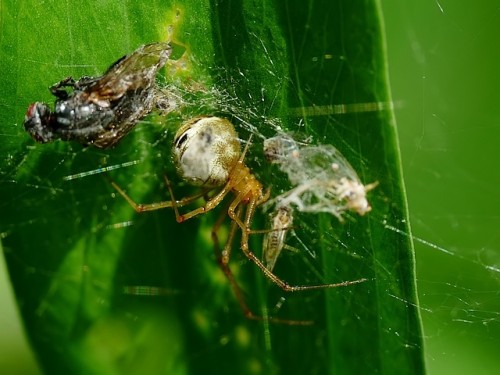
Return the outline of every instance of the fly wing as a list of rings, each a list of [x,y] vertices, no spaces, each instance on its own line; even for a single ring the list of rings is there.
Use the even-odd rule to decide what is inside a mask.
[[[119,99],[131,91],[147,89],[154,84],[156,75],[159,69],[163,67],[171,54],[172,48],[168,43],[163,42],[159,42],[141,46],[131,54],[123,57],[110,66],[104,75],[97,80],[95,84],[88,86],[85,91],[88,96],[88,100],[103,107],[108,107],[112,101]]]

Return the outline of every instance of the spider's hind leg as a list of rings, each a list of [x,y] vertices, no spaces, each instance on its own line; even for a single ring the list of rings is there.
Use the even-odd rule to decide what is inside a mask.
[[[231,218],[232,219],[229,234],[223,250],[221,251],[220,245],[217,233],[226,215],[222,215],[215,224],[212,230],[212,237],[214,244],[214,250],[218,265],[221,269],[231,285],[233,292],[244,315],[247,319],[261,321],[265,320],[274,323],[293,325],[311,325],[313,321],[302,321],[288,320],[271,317],[265,317],[257,315],[251,310],[246,302],[245,297],[229,266],[229,262],[232,250],[232,246],[236,235],[236,232],[240,226],[238,221],[241,223],[241,214],[243,207],[239,204],[232,213]],[[235,220],[236,216],[239,220]]]
[[[242,220],[236,221],[241,228],[242,232],[241,243],[241,248],[246,257],[254,262],[269,279],[283,290],[287,292],[293,292],[307,290],[311,290],[341,287],[361,283],[368,279],[362,279],[351,281],[345,281],[338,283],[311,285],[290,285],[266,267],[262,261],[251,251],[248,244],[249,240],[249,236],[252,232],[250,228],[257,204],[257,200],[253,199],[248,204],[247,212],[246,213],[244,223],[240,224]]]

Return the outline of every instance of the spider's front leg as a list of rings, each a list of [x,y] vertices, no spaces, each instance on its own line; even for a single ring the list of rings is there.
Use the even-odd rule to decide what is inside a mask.
[[[177,207],[181,207],[205,195],[209,191],[204,190],[194,195],[185,198],[178,201],[164,201],[152,203],[144,204],[135,202],[130,196],[113,181],[109,181],[114,188],[130,205],[135,211],[139,213],[147,211],[154,211],[160,209],[172,207],[177,211]],[[168,179],[165,175],[165,180],[169,191],[172,192],[172,190]]]
[[[174,210],[176,217],[177,222],[181,223],[191,218],[200,214],[205,213],[213,209],[220,204],[225,197],[232,189],[232,185],[228,182],[221,191],[211,198],[201,207],[195,209],[184,214],[179,214],[178,208],[185,204],[186,204],[185,199],[187,198],[177,201],[174,196],[170,184],[168,184],[169,192],[172,198],[172,206]],[[206,190],[201,196],[202,196],[208,192]]]

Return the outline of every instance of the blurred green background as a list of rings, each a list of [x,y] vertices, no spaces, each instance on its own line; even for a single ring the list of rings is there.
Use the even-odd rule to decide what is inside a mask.
[[[388,45],[390,77],[394,100],[400,104],[396,112],[412,228],[416,241],[417,278],[424,328],[427,366],[432,374],[493,374],[500,368],[498,349],[500,345],[500,230],[500,199],[497,193],[499,183],[497,142],[500,138],[500,74],[500,2],[489,0],[473,3],[437,0],[407,2],[383,0]]]
[[[397,107],[396,111],[413,234],[416,238],[417,276],[424,328],[427,365],[430,373],[489,374],[500,368],[498,349],[500,342],[500,272],[499,232],[500,216],[496,211],[500,206],[496,189],[500,181],[496,166],[496,141],[500,140],[499,75],[497,71],[500,66],[500,6],[497,0],[484,0],[480,4],[444,0],[407,2],[384,0],[382,4],[385,18],[391,86]],[[3,302],[0,313],[0,374],[36,374],[36,366],[24,341],[5,269],[0,269],[0,298]]]

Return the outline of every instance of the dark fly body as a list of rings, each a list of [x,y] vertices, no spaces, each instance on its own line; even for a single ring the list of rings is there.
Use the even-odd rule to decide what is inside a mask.
[[[140,47],[131,54],[123,57],[117,61],[100,77],[83,77],[77,80],[69,77],[52,86],[50,90],[56,98],[53,112],[46,103],[40,102],[31,103],[27,111],[24,124],[26,130],[37,142],[45,143],[60,139],[69,141],[74,140],[86,145],[93,145],[99,148],[109,148],[118,143],[137,123],[154,109],[156,104],[156,89],[155,78],[157,73],[165,64],[171,53],[171,46],[167,43],[153,43]]]

